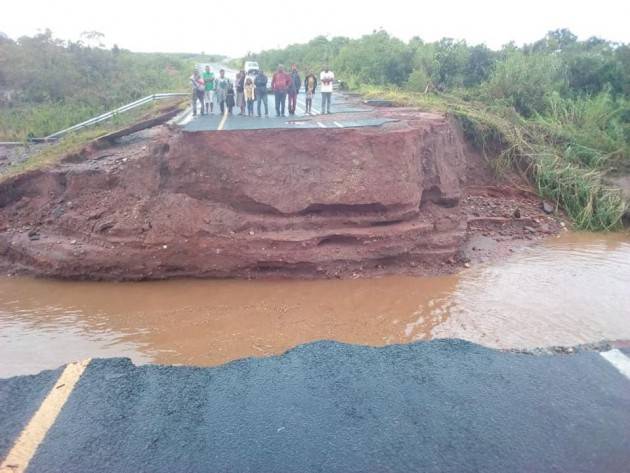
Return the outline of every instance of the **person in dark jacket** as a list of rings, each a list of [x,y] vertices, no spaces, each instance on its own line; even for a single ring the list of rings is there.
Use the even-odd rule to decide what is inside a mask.
[[[309,74],[305,77],[304,81],[305,93],[306,114],[312,114],[312,105],[313,99],[317,86],[317,79],[315,75],[310,71]]]
[[[261,115],[261,102],[264,106],[265,112],[265,116],[268,116],[268,104],[267,87],[268,79],[262,70],[259,70],[254,80],[256,103],[257,101],[257,114],[259,118]]]
[[[301,79],[297,69],[297,65],[293,64],[290,76],[291,80],[288,91],[288,107],[290,115],[295,115],[296,108],[297,102],[297,96],[299,92],[301,85]]]
[[[285,71],[283,66],[279,65],[276,73],[273,74],[272,79],[271,86],[275,96],[276,117],[285,117],[286,96],[291,82],[291,78]]]
[[[226,98],[225,103],[227,107],[228,112],[230,115],[233,113],[233,109],[235,105],[235,93],[234,88],[231,83],[228,83],[228,88],[226,92]]]

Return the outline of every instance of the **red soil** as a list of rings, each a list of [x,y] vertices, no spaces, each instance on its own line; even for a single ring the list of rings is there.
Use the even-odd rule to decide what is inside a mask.
[[[453,271],[464,264],[507,252],[511,246],[559,231],[560,222],[540,211],[540,200],[530,192],[497,186],[482,159],[466,147],[457,128],[443,116],[409,111],[387,111],[402,121],[379,128],[236,131],[186,133],[159,126],[146,138],[104,149],[87,149],[49,169],[31,172],[0,182],[0,267],[6,271],[66,278],[114,279],[140,279],[185,276],[212,277],[259,277],[263,276],[334,277],[396,273],[436,273]],[[491,240],[495,244],[474,244],[481,237]]]

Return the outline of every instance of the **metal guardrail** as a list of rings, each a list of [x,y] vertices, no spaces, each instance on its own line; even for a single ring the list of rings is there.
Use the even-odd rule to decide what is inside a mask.
[[[0,142],[0,146],[18,146],[30,143],[42,143],[54,141],[66,134],[101,122],[112,118],[117,115],[154,101],[173,97],[190,96],[190,93],[159,93],[148,96],[92,118],[85,121],[42,138],[32,138],[25,142]]]
[[[156,93],[148,96],[92,118],[42,138],[33,138],[28,141],[32,143],[42,143],[56,140],[66,134],[101,122],[112,118],[117,115],[154,101],[174,97],[188,97],[191,93]],[[1,146],[17,146],[27,144],[23,142],[0,142]]]
[[[123,113],[154,101],[174,97],[184,96],[189,97],[190,93],[158,93],[143,98],[120,107],[116,109],[102,114],[80,123],[47,136],[45,138],[33,141],[53,141],[68,133],[93,125],[112,118],[121,113]]]

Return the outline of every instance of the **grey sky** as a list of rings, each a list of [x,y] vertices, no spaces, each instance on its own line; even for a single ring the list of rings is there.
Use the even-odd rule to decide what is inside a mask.
[[[485,43],[494,49],[512,40],[520,44],[541,38],[550,29],[569,28],[582,39],[592,36],[599,36],[613,41],[630,42],[630,0],[600,0],[596,1],[566,0],[530,0],[517,2],[480,0],[416,1],[389,0],[379,3],[368,0],[332,1],[324,0],[278,2],[274,0],[254,1],[188,0],[177,2],[118,0],[95,2],[80,0],[45,1],[41,0],[3,0],[0,30],[13,38],[36,33],[39,29],[50,28],[57,38],[78,39],[81,31],[96,30],[105,34],[108,46],[117,43],[120,47],[138,51],[191,52],[218,53],[233,56],[308,40],[318,35],[340,35],[354,37],[382,28],[405,41],[415,35],[429,41],[449,37],[465,39],[470,43]],[[278,5],[284,5],[279,12]]]

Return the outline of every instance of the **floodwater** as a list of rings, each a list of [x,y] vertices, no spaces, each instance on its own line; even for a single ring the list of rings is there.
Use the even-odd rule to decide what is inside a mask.
[[[128,356],[138,363],[214,365],[249,356],[269,356],[309,341],[329,339],[358,344],[381,345],[455,336],[492,347],[515,348],[578,344],[608,339],[630,339],[630,234],[567,234],[538,246],[521,249],[505,260],[468,269],[457,275],[438,277],[388,277],[375,279],[294,281],[186,280],[132,283],[67,282],[24,278],[0,278],[0,377],[31,373],[61,365],[69,361],[91,357]]]

